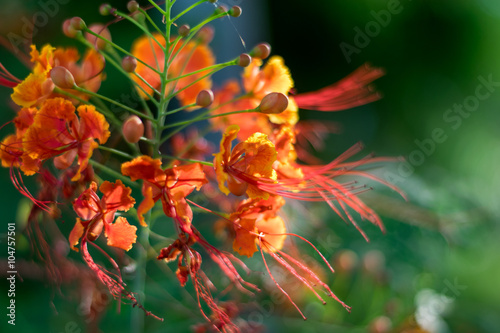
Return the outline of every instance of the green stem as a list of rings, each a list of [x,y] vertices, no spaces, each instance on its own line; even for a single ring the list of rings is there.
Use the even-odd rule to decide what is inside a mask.
[[[117,179],[119,179],[124,183],[134,188],[140,188],[139,184],[135,182],[133,182],[128,178],[124,176],[120,173],[109,167],[93,160],[92,159],[88,161],[92,166],[101,170],[116,178]]]
[[[120,64],[119,64],[111,57],[106,53],[105,52],[101,52],[101,53],[107,61],[128,78],[133,85],[138,88],[147,96],[148,96],[155,105],[157,104],[156,100],[153,99],[138,83],[131,79],[129,73],[124,70]],[[139,93],[139,97],[148,115],[152,117],[152,114],[149,108],[140,94]],[[86,39],[82,38],[78,40],[88,47],[93,47]],[[122,123],[118,122],[118,127],[120,127]]]
[[[206,3],[206,0],[201,0],[196,3],[192,5],[180,13],[172,19],[172,22],[174,22],[181,17],[187,13],[194,8],[201,4]]]
[[[146,35],[150,37],[157,43],[159,47],[163,49],[164,46],[153,36],[147,28],[138,22],[127,14],[119,11],[116,11],[115,14],[118,15],[132,23],[145,33]],[[148,17],[150,16],[146,13],[145,15]]]
[[[118,45],[107,39],[94,32],[87,28],[85,28],[84,31],[89,33],[90,34],[95,36],[100,39],[104,41],[115,48],[116,49],[125,54],[131,56],[135,58],[133,54],[128,51],[124,49]],[[142,60],[138,58],[136,58],[138,62],[139,62],[153,71],[159,74],[158,70],[157,70]]]
[[[153,117],[148,116],[141,112],[131,108],[114,100],[100,94],[92,92],[83,88],[77,87],[74,89],[76,90],[83,93],[88,94],[97,98],[99,98],[112,104],[114,104],[125,110],[126,110],[143,118],[149,120],[153,122],[156,121]]]
[[[179,80],[189,76],[208,71],[209,70],[215,70],[209,74],[211,75],[215,72],[220,70],[226,67],[236,64],[236,60],[232,60],[225,63],[217,64],[200,69],[183,75],[178,76],[174,78],[167,80],[167,83]]]
[[[155,29],[156,30],[163,36],[163,31],[160,30],[160,29],[147,13],[144,9],[140,8],[139,7],[139,11],[144,14],[147,19],[150,23]]]
[[[132,73],[137,77],[145,84],[155,93],[160,94],[160,92],[156,89],[146,80],[138,73],[136,72]],[[140,87],[144,94],[152,101],[156,104],[156,100],[142,88],[143,87],[137,86]]]
[[[170,115],[183,110],[190,108],[197,107],[197,104],[195,103],[188,105],[177,108],[178,109],[170,110],[168,111],[163,114],[165,116]]]
[[[124,157],[131,160],[131,159],[135,158],[133,156],[119,150],[112,148],[100,145],[99,144],[98,149],[110,152],[117,155]]]
[[[235,111],[219,114],[209,116],[201,118],[200,117],[190,120],[183,121],[163,126],[163,129],[184,125],[188,125],[196,122],[210,119],[218,117],[221,117],[236,114],[247,113],[260,112],[256,109],[249,109],[247,110],[243,110]]]
[[[144,303],[146,299],[145,290],[146,273],[147,255],[147,248],[150,247],[149,240],[149,227],[140,227],[139,233],[137,241],[139,246],[136,247],[136,258],[135,256],[136,269],[133,286],[134,291],[140,293],[142,302]],[[131,332],[136,333],[140,333],[144,331],[144,320],[145,316],[143,311],[132,311],[131,324]],[[147,215],[150,215],[149,211]],[[149,219],[149,216],[145,217]]]
[[[155,1],[151,0],[148,1],[161,13],[161,14],[165,16],[166,14],[166,13],[162,8],[157,5]],[[170,1],[166,1],[167,4]],[[165,5],[168,6],[168,4]]]
[[[199,160],[182,158],[175,156],[167,155],[163,155],[163,154],[159,156],[162,158],[184,161],[194,163],[198,163],[212,167],[214,166],[212,162],[210,162]]]

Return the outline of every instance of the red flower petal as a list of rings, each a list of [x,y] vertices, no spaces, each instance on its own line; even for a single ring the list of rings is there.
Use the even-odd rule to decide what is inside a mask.
[[[129,224],[126,218],[122,217],[118,217],[114,224],[105,224],[105,234],[107,238],[107,245],[123,249],[127,251],[131,249],[137,238],[136,233],[137,227],[133,226]]]

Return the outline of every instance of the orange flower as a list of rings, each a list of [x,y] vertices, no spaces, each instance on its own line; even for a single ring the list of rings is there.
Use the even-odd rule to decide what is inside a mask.
[[[0,159],[3,167],[20,167],[27,175],[31,175],[34,173],[31,169],[38,169],[40,161],[32,158],[28,155],[24,153],[23,146],[23,137],[26,131],[33,122],[37,109],[35,108],[22,108],[18,113],[16,117],[13,121],[16,129],[16,133],[8,136],[0,143]]]
[[[283,58],[278,56],[272,56],[267,62],[265,66],[261,69],[262,63],[262,59],[253,59],[252,63],[245,68],[243,75],[243,84],[246,92],[251,93],[253,97],[260,100],[268,94],[272,92],[279,92],[287,95],[294,84],[288,68],[284,64]]]
[[[276,214],[285,203],[284,199],[279,196],[270,196],[268,200],[248,199],[241,202],[236,212],[230,215],[229,220],[232,222],[235,229],[235,238],[233,242],[233,250],[242,255],[250,257],[257,251],[258,238],[262,238],[263,249],[267,252],[274,252],[282,249],[286,236],[286,228],[283,219]]]
[[[27,78],[16,86],[11,97],[14,102],[19,105],[25,107],[29,107],[37,104],[45,99],[58,96],[53,91],[54,85],[50,77],[50,73],[53,67],[57,66],[61,66],[67,69],[73,76],[77,85],[82,88],[95,92],[99,89],[102,78],[102,71],[104,67],[104,61],[101,55],[93,49],[88,49],[82,61],[81,65],[76,64],[80,57],[76,48],[55,48],[47,44],[39,52],[33,44],[31,47],[31,62],[34,64],[33,71]],[[69,92],[85,100],[89,97],[68,88]]]
[[[210,120],[215,129],[222,131],[229,125],[237,125],[241,129],[238,133],[238,138],[244,140],[254,133],[259,132],[266,134],[270,134],[272,131],[271,125],[268,119],[268,115],[257,112],[253,113],[236,114],[222,117],[213,117]],[[244,98],[236,98],[241,91],[238,82],[231,80],[224,85],[221,89],[215,92],[213,105],[217,107],[213,110],[213,114],[221,114],[231,112],[237,110],[241,110],[254,109],[259,105],[260,101],[253,98],[246,97]]]
[[[258,106],[263,98],[270,93],[274,92],[278,92],[288,96],[288,95],[294,84],[288,67],[285,66],[283,58],[278,56],[272,56],[261,69],[262,60],[258,59],[254,59],[250,65],[245,68],[243,75],[243,84],[245,91],[253,101],[254,107]],[[298,119],[298,107],[294,99],[290,95],[287,109],[281,113],[276,114],[262,115],[268,118],[271,123],[276,124],[286,124],[293,125],[297,123]]]
[[[296,256],[292,256],[282,251],[285,239],[288,235],[296,237],[308,243],[321,257],[323,261],[333,273],[333,269],[323,255],[307,239],[295,234],[288,234],[283,219],[277,213],[281,207],[285,204],[285,200],[279,196],[270,196],[269,200],[257,200],[247,199],[240,204],[236,213],[231,214],[229,220],[233,223],[235,230],[235,238],[233,244],[233,250],[240,254],[250,257],[256,252],[260,250],[264,264],[271,278],[278,288],[293,305],[305,319],[304,315],[285,290],[280,285],[276,280],[268,266],[264,253],[268,253],[277,263],[290,273],[290,277],[295,277],[315,294],[316,297],[324,304],[326,303],[322,297],[315,291],[314,286],[318,286],[323,288],[327,296],[332,297],[340,303],[348,310],[351,309],[335,295],[327,284],[321,280],[319,276]]]
[[[242,78],[243,82],[244,92],[244,96],[236,97],[242,92],[237,81],[230,81],[220,90],[215,93],[214,108],[214,114],[220,114],[238,110],[254,109],[258,107],[265,96],[273,92],[278,92],[287,95],[293,86],[293,82],[289,70],[285,65],[281,57],[274,56],[261,68],[262,60],[256,59],[244,70]],[[242,140],[256,132],[260,132],[269,135],[272,133],[273,124],[279,125],[283,124],[292,125],[296,124],[298,120],[298,107],[293,97],[289,97],[289,102],[286,110],[277,114],[252,113],[238,114],[221,117],[212,118],[211,121],[215,128],[222,129],[229,125],[235,124],[241,127],[237,137]]]
[[[280,128],[275,130],[272,138],[276,148],[277,154],[277,159],[274,166],[280,178],[295,178],[302,179],[304,175],[301,168],[296,164],[297,154],[295,148],[295,134],[293,126],[281,126]]]
[[[101,145],[106,142],[110,134],[109,125],[102,114],[98,113],[92,105],[82,105],[78,107],[78,118],[75,112],[75,108],[70,101],[60,98],[53,98],[45,101],[34,117],[33,123],[27,130],[23,139],[23,145],[24,153],[29,155],[33,159],[44,160],[53,157],[55,166],[60,169],[64,169],[70,166],[77,156],[79,168],[72,181],[78,180],[82,171],[86,168],[93,151],[98,146],[97,139]],[[38,168],[32,168],[29,172],[36,172]]]
[[[274,184],[277,178],[276,171],[271,167],[276,159],[276,152],[273,143],[269,141],[266,135],[261,133],[255,133],[246,140],[238,144],[231,150],[232,142],[237,136],[239,129],[238,125],[232,125],[227,128],[220,143],[220,152],[215,154],[214,165],[219,188],[227,196],[230,192],[236,195],[241,195],[245,193],[251,198],[257,198],[268,199],[269,193],[261,190],[260,184]],[[227,181],[227,188],[225,184]]]
[[[133,43],[131,52],[133,56],[140,60],[137,65],[135,72],[151,85],[154,89],[160,89],[161,85],[161,79],[159,74],[146,66],[145,63],[159,72],[163,72],[165,67],[165,50],[166,45],[165,40],[159,33],[153,34],[154,39],[144,36],[139,38]],[[210,48],[206,45],[192,41],[188,41],[185,45],[181,42],[175,44],[169,51],[170,56],[167,76],[169,80],[179,77],[215,64],[215,58]],[[176,96],[184,106],[194,103],[199,92],[204,89],[210,89],[212,85],[212,81],[209,77],[201,78],[209,72],[204,71],[176,80],[170,82],[165,89],[165,94],[168,95],[176,91]],[[153,90],[134,74],[132,78],[147,94],[152,95]],[[146,96],[143,91],[139,90],[139,92],[144,98]]]
[[[143,227],[147,225],[143,215],[152,208],[157,201],[161,200],[163,206],[163,210],[166,215],[173,218],[179,223],[179,227],[184,231],[191,234],[191,223],[193,216],[192,211],[185,198],[195,189],[200,190],[201,187],[208,182],[202,169],[201,165],[197,163],[175,167],[164,170],[161,169],[161,159],[152,159],[150,156],[141,156],[129,162],[123,163],[121,169],[122,174],[130,177],[133,181],[140,179],[144,180],[142,191],[144,199],[139,206],[137,211],[139,220]]]
[[[100,235],[103,229],[109,246],[117,247],[128,251],[132,248],[132,244],[136,242],[136,227],[129,224],[126,218],[122,217],[118,217],[114,223],[113,222],[117,211],[127,211],[135,205],[135,200],[130,195],[131,189],[123,185],[124,184],[118,179],[115,184],[107,181],[103,182],[99,188],[103,195],[101,199],[97,196],[97,184],[93,181],[89,188],[82,193],[73,203],[73,208],[79,217],[69,237],[70,246],[74,249],[82,236],[86,239],[93,241]]]

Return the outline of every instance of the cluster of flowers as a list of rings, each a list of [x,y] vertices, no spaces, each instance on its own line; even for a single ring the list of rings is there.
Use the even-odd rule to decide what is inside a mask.
[[[23,80],[17,79],[1,66],[0,84],[13,88],[12,99],[20,107],[13,121],[15,132],[2,139],[0,153],[1,165],[10,169],[12,181],[18,190],[33,201],[35,209],[58,219],[61,207],[72,206],[77,221],[68,237],[70,248],[80,252],[86,264],[116,299],[127,299],[137,306],[139,302],[123,281],[118,264],[96,241],[104,231],[107,246],[129,251],[137,241],[138,228],[145,232],[144,248],[148,246],[148,231],[154,219],[173,224],[175,231],[174,241],[156,253],[157,259],[177,263],[176,275],[182,287],[191,279],[202,314],[210,328],[225,331],[238,330],[233,323],[236,314],[218,303],[212,295],[212,283],[202,270],[202,257],[209,257],[238,289],[246,292],[259,290],[256,286],[244,280],[236,268],[248,269],[238,257],[209,243],[199,231],[193,208],[213,214],[220,220],[216,228],[224,228],[236,254],[251,257],[258,251],[271,278],[302,315],[299,309],[271,273],[266,256],[288,271],[324,302],[314,287],[318,286],[348,309],[315,272],[298,258],[285,252],[288,237],[296,237],[314,249],[332,272],[332,267],[311,242],[298,235],[288,232],[281,211],[287,199],[314,202],[324,201],[342,218],[352,222],[365,238],[353,212],[383,229],[381,219],[356,196],[367,189],[353,180],[342,181],[342,176],[364,177],[391,185],[358,167],[389,160],[370,156],[351,162],[352,157],[363,148],[358,144],[327,164],[301,165],[313,156],[299,143],[314,133],[314,125],[299,121],[298,110],[338,111],[369,103],[381,97],[368,85],[383,74],[382,70],[365,65],[337,83],[315,92],[294,94],[291,74],[280,56],[270,56],[270,46],[264,43],[230,61],[217,63],[209,44],[215,31],[207,24],[214,20],[228,16],[239,17],[242,8],[217,6],[213,14],[194,27],[177,23],[194,7],[217,1],[200,1],[172,17],[171,9],[175,1],[166,0],[163,8],[152,1],[150,8],[141,8],[134,0],[128,3],[128,14],[104,4],[100,8],[101,14],[115,16],[113,23],[128,21],[143,32],[143,36],[134,41],[130,52],[113,43],[107,25],[96,24],[88,27],[80,17],[64,21],[63,32],[88,47],[80,63],[77,49],[45,45],[40,49],[33,45],[31,51],[32,72]],[[132,107],[98,94],[106,66],[113,66],[126,76],[137,91],[141,107]],[[212,74],[230,66],[243,67],[241,77],[212,90]],[[35,197],[24,184],[23,176],[45,175],[45,188]],[[112,273],[95,262],[88,248],[89,243],[105,255],[117,273]],[[222,133],[219,149],[214,149],[200,133],[203,126]],[[187,198],[195,189],[208,198],[210,208]],[[159,11],[163,17],[162,24],[157,24],[148,13],[149,9]],[[132,189],[140,187],[143,195],[136,209]],[[172,122],[172,116],[181,113],[186,120]],[[152,211],[162,211],[164,217],[153,217]],[[182,131],[192,124],[190,132]]]

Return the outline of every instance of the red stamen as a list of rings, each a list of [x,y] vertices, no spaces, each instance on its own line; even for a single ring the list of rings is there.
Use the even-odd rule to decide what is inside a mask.
[[[279,284],[275,279],[271,272],[269,268],[262,249],[262,243],[260,237],[259,239],[259,249],[265,266],[267,271],[269,274],[272,280],[278,288],[286,297],[293,305],[301,315],[305,321],[307,319],[304,315],[300,309],[287,293]]]
[[[363,105],[380,99],[381,95],[373,90],[368,84],[381,77],[385,74],[383,70],[378,68],[372,68],[369,64],[365,64],[343,79],[338,82],[314,92],[305,93],[294,96],[295,100],[300,108],[304,109],[322,111],[339,111]]]

